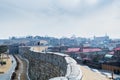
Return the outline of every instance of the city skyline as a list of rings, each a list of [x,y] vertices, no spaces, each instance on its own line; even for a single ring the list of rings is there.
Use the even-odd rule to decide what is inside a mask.
[[[24,1],[24,0],[17,1],[11,0],[12,1],[6,0],[1,0],[0,3],[0,27],[1,25],[0,34],[0,39],[12,37],[10,36],[26,36],[30,35],[34,36],[36,35],[45,36],[45,35],[57,37],[61,37],[63,36],[70,37],[74,34],[79,37],[93,37],[94,35],[97,36],[103,36],[106,34],[112,38],[118,38],[120,37],[119,33],[120,25],[120,1],[118,0],[56,0],[58,1],[50,0],[43,0],[45,1],[39,0],[34,0],[36,1],[28,0]]]

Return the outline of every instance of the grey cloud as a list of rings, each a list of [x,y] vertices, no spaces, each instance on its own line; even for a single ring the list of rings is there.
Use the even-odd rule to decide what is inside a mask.
[[[55,36],[67,36],[70,34],[75,34],[79,36],[81,35],[88,36],[89,36],[91,32],[93,32],[94,29],[94,34],[104,34],[106,31],[101,29],[108,29],[110,25],[111,28],[108,30],[109,34],[110,32],[114,34],[111,35],[115,35],[115,34],[112,30],[114,29],[114,25],[119,26],[119,20],[113,19],[110,17],[112,16],[116,16],[116,14],[114,15],[110,12],[117,12],[113,9],[117,9],[111,7],[115,6],[118,1],[108,0],[102,0],[98,3],[95,5],[87,5],[87,3],[83,2],[74,7],[73,6],[69,7],[70,6],[68,3],[68,6],[65,6],[61,4],[56,0],[14,0],[0,0],[0,25],[2,28],[1,34],[4,34],[7,36],[12,35],[25,35],[30,34],[37,35],[41,34],[42,35],[50,35],[48,34]],[[2,30],[6,30],[7,28],[7,33],[6,33]],[[99,30],[98,27],[101,27]],[[15,30],[13,33],[13,29]],[[1,37],[3,35],[0,35],[0,36]],[[111,5],[112,3],[113,5],[113,6]],[[81,0],[83,1],[85,0]]]
[[[7,6],[9,6],[18,9],[24,9],[22,10],[27,11],[31,12],[30,11],[34,12],[34,14],[38,13],[41,14],[45,14],[49,16],[60,15],[66,15],[75,16],[75,15],[79,16],[84,14],[85,13],[89,12],[89,13],[95,10],[96,8],[96,10],[100,8],[101,7],[102,7],[101,5],[105,3],[107,1],[108,1],[111,2],[111,0],[107,0],[105,1],[101,0],[99,0],[100,2],[96,4],[98,5],[89,5],[84,1],[86,0],[79,0],[82,1],[78,4],[77,5],[76,7],[70,5],[66,6],[64,5],[71,4],[70,2],[69,4],[69,0],[66,1],[66,3],[63,5],[64,4],[60,3],[60,0],[2,0],[1,2],[5,4],[6,2]],[[68,3],[67,2],[68,1]]]

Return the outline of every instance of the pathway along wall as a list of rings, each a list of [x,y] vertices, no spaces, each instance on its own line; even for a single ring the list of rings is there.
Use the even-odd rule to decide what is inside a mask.
[[[82,71],[81,73],[80,67],[76,62],[76,61],[67,55],[66,54],[58,53],[49,52],[45,53],[36,52],[32,50],[34,48],[30,47],[19,47],[19,52],[21,55],[23,57],[27,59],[28,59],[29,63],[29,67],[28,74],[31,80],[81,80],[82,76]]]

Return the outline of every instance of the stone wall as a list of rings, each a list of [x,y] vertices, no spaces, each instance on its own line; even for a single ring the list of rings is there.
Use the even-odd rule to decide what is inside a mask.
[[[81,69],[80,71],[80,67],[76,62],[76,61],[67,55],[66,54],[58,53],[49,52],[45,53],[36,52],[32,50],[32,47],[19,47],[19,52],[22,56],[23,57],[27,59],[28,59],[29,63],[29,73],[28,73],[31,80],[49,80],[47,79],[54,80],[81,80],[82,76]]]

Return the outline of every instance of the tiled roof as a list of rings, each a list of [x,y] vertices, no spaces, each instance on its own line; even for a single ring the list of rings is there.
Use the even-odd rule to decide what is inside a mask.
[[[68,48],[67,52],[80,52],[80,48]]]
[[[116,48],[113,50],[120,50],[120,47]]]
[[[94,52],[103,51],[101,49],[97,48],[84,48],[82,52]]]
[[[84,49],[76,48],[69,48],[68,47],[67,52],[85,52],[83,53],[88,52],[94,52],[103,51],[99,48],[82,48]]]
[[[114,54],[114,51],[110,52],[108,53],[112,55]]]

